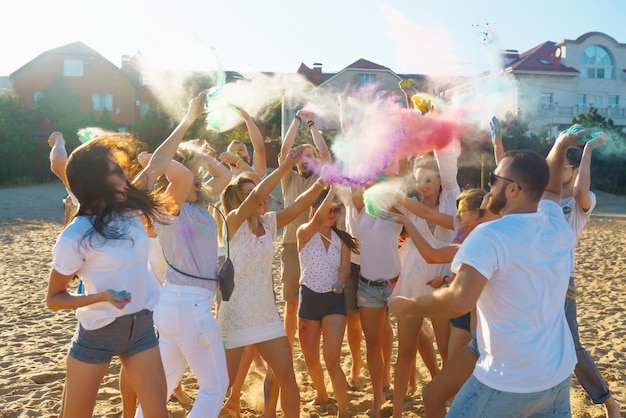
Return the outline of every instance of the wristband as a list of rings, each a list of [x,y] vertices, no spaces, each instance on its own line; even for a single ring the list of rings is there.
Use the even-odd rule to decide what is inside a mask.
[[[307,127],[310,128],[313,126],[314,126],[314,121],[311,120],[307,122]]]
[[[235,167],[238,167],[241,162],[243,161],[242,158],[239,158],[239,159],[235,165]]]
[[[446,282],[447,277],[448,279],[449,277],[448,275],[444,275],[443,278],[443,284],[445,285],[449,284]]]

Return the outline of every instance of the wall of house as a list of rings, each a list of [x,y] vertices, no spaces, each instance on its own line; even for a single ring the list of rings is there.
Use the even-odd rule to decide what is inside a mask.
[[[28,106],[33,107],[33,93],[41,92],[43,88],[51,83],[54,74],[64,75],[64,59],[83,59],[85,63],[83,77],[64,77],[64,82],[71,88],[72,92],[80,96],[80,107],[82,112],[88,113],[92,111],[92,94],[113,94],[113,108],[109,112],[112,119],[121,127],[125,127],[136,121],[134,99],[130,81],[124,73],[101,56],[78,56],[48,55],[44,54],[32,61],[13,75],[14,90],[16,94],[22,98]],[[101,114],[101,110],[94,113],[98,119]]]

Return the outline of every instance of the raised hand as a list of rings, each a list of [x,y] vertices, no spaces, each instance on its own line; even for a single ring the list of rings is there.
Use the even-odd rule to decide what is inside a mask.
[[[48,144],[52,149],[58,141],[59,145],[64,145],[65,140],[62,133],[58,131],[54,131],[56,132],[51,133],[48,140]]]
[[[496,116],[493,116],[490,122],[491,134],[491,136],[492,140],[499,136],[501,136],[501,126],[499,121]]]
[[[557,138],[556,142],[559,142],[567,146],[576,146],[581,144],[586,140],[587,132],[583,126],[576,123],[566,130],[562,131]]]
[[[593,133],[588,136],[588,138],[592,138],[585,144],[585,148],[587,148],[591,150],[593,150],[602,145],[606,142],[606,138],[604,134],[605,133],[600,132],[598,133]]]

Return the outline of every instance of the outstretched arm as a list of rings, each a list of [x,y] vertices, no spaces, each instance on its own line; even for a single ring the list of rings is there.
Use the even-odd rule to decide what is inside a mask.
[[[292,148],[295,142],[296,136],[302,120],[299,114],[296,114],[289,127],[282,142],[281,147],[279,158],[279,163],[282,159],[286,158],[289,152]]]
[[[491,135],[491,139],[494,151],[495,165],[496,163],[496,167],[502,159],[505,153],[502,141],[502,135],[501,126],[499,121],[495,115],[490,121]]]
[[[297,246],[299,251],[306,245],[319,229],[322,222],[328,217],[329,211],[335,195],[335,190],[331,186],[331,188],[321,204],[315,212],[313,217],[307,222],[300,226],[297,231]]]
[[[257,185],[241,204],[239,207],[228,213],[226,217],[228,226],[229,239],[232,237],[241,225],[264,201],[278,184],[281,178],[292,169],[299,159],[303,151],[299,146],[290,151],[286,159],[282,161],[278,168],[271,173]]]
[[[546,159],[550,172],[549,182],[541,199],[551,200],[558,204],[560,203],[562,188],[562,174],[566,151],[568,147],[579,145],[582,140],[586,135],[585,129],[580,125],[573,125],[572,127],[560,133],[555,142]]]
[[[266,173],[267,167],[265,147],[263,137],[258,127],[250,115],[242,108],[238,106],[234,106],[245,122],[253,148],[253,154],[252,158],[254,171],[261,179]]]
[[[429,222],[432,222],[445,228],[452,230],[454,230],[454,220],[452,215],[449,215],[430,208],[420,202],[410,198],[407,196],[403,196],[399,201],[400,204],[417,216]]]
[[[313,114],[307,112],[307,119],[308,117],[307,125],[311,132],[312,137],[315,145],[319,153],[320,159],[325,164],[331,162],[331,155],[327,145],[319,129],[315,125],[313,118]]]
[[[589,210],[592,204],[592,200],[589,195],[590,187],[590,174],[591,156],[594,149],[604,144],[605,139],[602,135],[601,137],[594,138],[585,144],[577,176],[576,177],[573,188],[573,195],[577,203],[585,212]]]
[[[149,187],[154,183],[159,176],[165,172],[175,154],[177,149],[187,130],[191,125],[203,112],[206,92],[201,93],[190,101],[187,112],[181,121],[170,135],[155,151],[152,155],[147,165],[132,182],[135,187],[142,189]]]
[[[69,190],[65,169],[68,156],[65,146],[65,142],[62,132],[55,131],[49,136],[48,143],[51,148],[50,155],[50,169],[63,183],[67,190]]]
[[[326,185],[319,179],[304,192],[296,198],[294,202],[290,205],[277,213],[277,227],[278,229],[282,228],[294,220],[301,213],[310,208],[322,191]]]

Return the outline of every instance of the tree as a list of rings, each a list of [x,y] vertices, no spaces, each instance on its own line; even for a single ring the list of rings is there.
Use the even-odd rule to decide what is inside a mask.
[[[46,118],[56,128],[57,124],[65,117],[71,114],[80,113],[80,96],[72,92],[71,88],[64,81],[63,77],[56,73],[52,78],[51,83],[42,88],[42,95],[35,104],[35,121],[39,126]]]
[[[37,142],[34,133],[32,118],[32,112],[14,93],[2,93],[0,97],[0,184],[7,184],[14,183],[32,174],[37,164]]]
[[[98,122],[97,121],[97,126],[105,130],[110,131],[117,132],[118,130],[118,126],[116,122],[112,120],[109,112],[106,106],[102,112],[102,113]]]
[[[139,122],[135,124],[133,132],[136,137],[148,144],[149,149],[152,151],[157,148],[170,133],[172,125],[170,118],[153,110],[150,110],[143,116]]]

